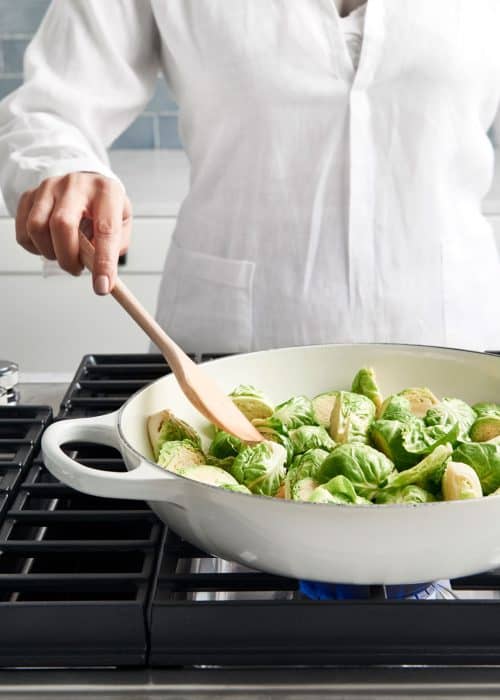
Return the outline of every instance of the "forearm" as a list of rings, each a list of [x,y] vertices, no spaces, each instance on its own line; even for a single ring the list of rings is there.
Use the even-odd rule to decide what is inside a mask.
[[[14,214],[21,194],[36,187],[46,178],[78,171],[92,171],[114,178],[107,159],[106,148],[131,122],[143,108],[154,88],[158,67],[156,28],[147,0],[115,0],[108,2],[97,0],[57,0],[51,6],[37,34],[28,48],[25,58],[25,84],[0,103],[0,185],[10,211]]]

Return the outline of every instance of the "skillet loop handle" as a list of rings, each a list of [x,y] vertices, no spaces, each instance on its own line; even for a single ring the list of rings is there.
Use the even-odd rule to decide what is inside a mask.
[[[85,466],[73,459],[62,450],[62,445],[72,442],[87,442],[111,446],[122,452],[117,426],[118,420],[118,412],[97,417],[65,420],[54,423],[47,428],[42,437],[42,452],[45,464],[50,472],[62,482],[82,492],[96,496],[140,500],[177,502],[181,492],[183,480],[166,471],[152,465],[145,460],[139,461],[138,467],[126,472],[110,472]]]

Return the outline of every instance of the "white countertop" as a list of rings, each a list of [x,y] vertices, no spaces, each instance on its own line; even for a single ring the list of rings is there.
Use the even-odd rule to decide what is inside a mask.
[[[139,217],[175,217],[188,190],[189,182],[189,165],[187,157],[182,150],[118,150],[110,152],[110,158],[113,169],[123,181],[133,206],[134,216]],[[500,214],[500,147],[496,151],[494,176],[492,186],[484,201],[483,210],[485,214]],[[0,217],[8,215],[0,197]]]

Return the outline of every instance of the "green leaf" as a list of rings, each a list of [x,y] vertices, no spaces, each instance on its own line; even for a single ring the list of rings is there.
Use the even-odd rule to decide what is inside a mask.
[[[286,449],[277,443],[269,441],[264,441],[255,445],[246,447],[234,460],[231,472],[238,482],[248,487],[253,493],[270,496],[275,496],[285,478],[286,470],[285,466],[286,456]]]
[[[386,484],[389,477],[394,471],[394,465],[385,455],[368,445],[354,444],[345,444],[336,448],[324,461],[318,471],[317,480],[322,484],[339,475],[347,477],[352,484],[357,494],[369,499],[381,488]]]
[[[395,489],[413,484],[435,493],[440,489],[441,479],[448,459],[452,452],[452,446],[449,444],[437,446],[432,453],[428,455],[416,465],[406,470],[391,476],[387,484],[388,488]]]
[[[450,429],[454,426],[458,424],[457,436],[456,440],[465,441],[468,439],[468,434],[471,427],[476,419],[476,415],[472,408],[466,403],[460,399],[448,398],[444,398],[441,402],[428,410],[424,419],[427,426],[439,426]]]
[[[471,466],[477,474],[481,483],[483,494],[488,495],[500,487],[500,444],[493,442],[482,442],[480,443],[470,442],[461,444],[454,450],[452,458],[454,462],[460,462]]]

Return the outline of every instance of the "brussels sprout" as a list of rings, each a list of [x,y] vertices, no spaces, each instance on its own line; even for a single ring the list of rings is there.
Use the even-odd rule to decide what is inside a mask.
[[[374,404],[378,412],[380,410],[382,403],[382,396],[377,383],[375,373],[372,368],[362,368],[357,373],[353,381],[351,391],[358,394],[363,395],[370,399]]]
[[[245,486],[241,484],[236,483],[234,483],[229,484],[223,484],[219,487],[225,490],[242,493],[251,495],[251,491]]]
[[[448,459],[452,452],[452,447],[449,443],[435,448],[432,453],[428,455],[416,465],[406,470],[393,475],[389,478],[387,486],[391,489],[396,489],[413,484],[435,493],[439,490],[443,473]]]
[[[411,410],[410,403],[406,397],[399,395],[393,395],[388,397],[382,404],[379,414],[380,419],[395,421],[399,421],[403,423],[408,422],[414,419],[414,416]]]
[[[338,391],[330,391],[317,395],[312,401],[315,418],[317,423],[321,426],[329,429],[331,420],[331,416],[336,399],[339,393]]]
[[[225,487],[230,486],[235,487],[240,486],[234,478],[234,477],[224,470],[210,465],[192,465],[182,470],[181,475],[187,478],[218,487]]]
[[[170,410],[163,410],[150,416],[147,421],[148,432],[155,459],[157,461],[162,445],[167,441],[171,441],[190,440],[194,446],[201,449],[201,443],[200,438],[196,431],[184,421],[178,418]]]
[[[322,484],[339,475],[343,475],[349,479],[355,489],[356,493],[369,499],[381,488],[386,484],[390,476],[394,471],[394,465],[386,456],[368,445],[354,444],[345,444],[336,448],[324,461],[317,472],[317,480]]]
[[[285,463],[286,459],[286,449],[281,445],[271,441],[264,441],[255,445],[246,447],[234,460],[231,472],[238,482],[248,487],[253,493],[270,496],[274,496],[280,487],[286,473]]]
[[[179,441],[168,441],[164,443],[160,451],[157,462],[160,466],[166,469],[180,474],[184,474],[185,469],[193,465],[201,464],[205,464],[205,457],[202,452],[193,445],[191,441],[187,440]]]
[[[472,467],[478,475],[484,495],[488,495],[500,487],[500,444],[495,440],[490,442],[476,442],[462,443],[454,450],[452,458],[454,462],[459,462],[464,463]]]
[[[403,448],[407,453],[419,455],[430,454],[439,444],[455,443],[457,439],[459,431],[459,423],[450,424],[426,426],[421,420],[416,420],[411,423],[406,424],[402,431],[402,444]]]
[[[347,495],[341,491],[336,492],[333,486],[331,491],[326,488],[326,485],[319,485],[312,493],[308,500],[309,502],[327,504],[349,505],[358,504],[370,504],[370,501],[361,497],[357,496],[355,501],[349,499]]]
[[[416,388],[407,388],[398,394],[407,398],[410,404],[410,408],[414,416],[419,418],[423,418],[427,412],[432,406],[437,405],[439,401],[435,395],[427,388],[418,387]]]
[[[382,419],[374,422],[371,427],[370,434],[374,445],[394,462],[398,470],[406,469],[418,463],[422,455],[429,454],[440,444],[452,443],[456,441],[459,428],[457,423],[449,428],[445,426],[426,426],[422,420],[414,418],[404,423],[399,421]]]
[[[476,415],[472,408],[466,403],[460,399],[448,398],[443,398],[441,402],[427,411],[424,419],[426,426],[441,426],[449,428],[458,423],[458,429],[457,440],[464,441],[468,439],[468,434],[471,427],[476,419]]]
[[[209,448],[208,454],[219,459],[222,459],[230,457],[235,457],[245,447],[244,443],[236,437],[222,430],[217,430],[214,438]]]
[[[449,461],[442,478],[442,491],[444,500],[459,500],[475,498],[479,498],[483,495],[480,481],[478,476],[472,467],[464,463]]]
[[[292,492],[294,484],[299,480],[310,477],[317,481],[317,475],[321,465],[329,454],[327,451],[318,448],[310,450],[296,457],[293,462],[286,475],[284,485],[284,497],[288,499],[292,498]]]
[[[360,496],[358,496],[352,483],[348,478],[342,475],[338,475],[326,483],[321,486],[329,491],[331,495],[340,499],[346,503],[359,504],[366,504],[371,502]]]
[[[293,500],[302,501],[307,501],[310,497],[315,488],[319,485],[315,480],[310,477],[306,477],[295,482],[291,494]]]
[[[324,427],[307,425],[291,430],[289,434],[294,454],[300,454],[312,449],[320,448],[329,451],[334,450],[335,443],[327,432]]]
[[[375,500],[376,504],[399,503],[422,503],[435,501],[433,494],[415,485],[409,485],[399,489],[383,489],[376,495]]]
[[[316,419],[314,414],[312,402],[306,396],[296,396],[278,405],[275,409],[273,414],[262,423],[259,425],[269,427],[279,432],[286,433],[290,430],[297,428],[303,425],[316,425]],[[260,430],[260,426],[256,427]]]
[[[345,501],[341,499],[337,496],[334,497],[327,489],[322,486],[318,486],[312,493],[308,500],[309,502],[316,503],[345,503]]]
[[[500,413],[498,416],[491,414],[487,415],[484,415],[476,420],[473,424],[470,430],[470,439],[474,442],[484,442],[500,436]]]
[[[229,395],[242,413],[250,420],[255,419],[264,419],[272,415],[274,408],[272,404],[266,396],[259,390],[249,385],[240,385],[232,391]]]
[[[331,416],[330,433],[333,439],[339,443],[346,443],[351,442],[368,443],[368,432],[375,415],[375,406],[373,402],[365,396],[351,392],[341,391],[338,396]]]
[[[475,403],[472,407],[477,417],[480,418],[486,416],[500,416],[500,404],[491,403],[485,402],[480,403]]]
[[[292,443],[285,431],[281,432],[267,425],[266,419],[254,419],[252,422],[257,429],[265,439],[282,445],[286,449],[287,455],[287,465],[292,461],[294,453]]]

